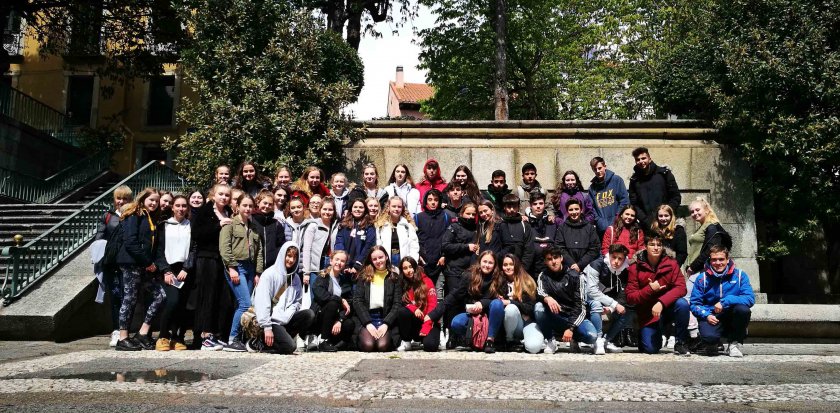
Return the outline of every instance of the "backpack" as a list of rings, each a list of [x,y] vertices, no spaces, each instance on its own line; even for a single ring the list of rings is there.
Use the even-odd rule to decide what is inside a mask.
[[[258,322],[254,306],[250,306],[241,316],[240,323],[244,333],[253,338],[260,338],[263,333],[263,329]],[[280,288],[272,299],[271,310],[272,312],[274,307],[279,301],[279,299],[284,293],[291,282],[291,277],[295,275],[290,275],[286,283]],[[257,291],[254,288],[254,293]]]
[[[466,337],[467,344],[473,347],[472,348],[480,350],[484,348],[485,341],[487,340],[489,329],[489,320],[486,314],[479,314],[477,315],[470,315],[468,321]]]
[[[123,227],[121,223],[115,227],[113,231],[108,237],[102,259],[101,261],[103,265],[116,265],[118,255],[123,245]],[[110,213],[106,215],[106,226],[111,214]]]

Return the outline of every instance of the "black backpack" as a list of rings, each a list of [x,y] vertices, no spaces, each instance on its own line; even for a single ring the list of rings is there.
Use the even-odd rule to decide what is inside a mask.
[[[118,254],[123,245],[123,228],[122,222],[115,227],[112,233],[108,237],[103,257],[101,261],[103,265],[113,266],[116,265]],[[110,217],[110,213],[106,218],[106,224],[107,226],[107,221]]]

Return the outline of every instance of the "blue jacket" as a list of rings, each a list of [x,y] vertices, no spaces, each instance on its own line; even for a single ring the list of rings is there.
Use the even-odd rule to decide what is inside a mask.
[[[334,250],[345,250],[348,254],[348,258],[345,269],[352,268],[358,270],[362,267],[363,262],[370,250],[376,243],[376,231],[373,225],[369,225],[367,228],[358,230],[355,228],[350,228],[342,227],[337,233]]]
[[[697,318],[704,318],[713,313],[713,308],[716,303],[720,302],[724,310],[738,304],[742,304],[751,307],[755,304],[755,296],[747,274],[735,268],[735,263],[731,260],[722,274],[715,274],[707,260],[704,271],[695,281],[690,299],[691,311]]]
[[[598,183],[597,178],[593,177],[588,191],[593,203],[593,207],[596,217],[595,223],[599,234],[603,234],[610,225],[612,225],[616,216],[622,207],[629,204],[629,195],[622,177],[616,176],[612,171],[607,170],[603,181]]]
[[[417,227],[417,235],[420,247],[420,256],[425,263],[424,268],[426,275],[434,279],[443,271],[444,267],[436,265],[442,255],[442,243],[443,237],[452,221],[448,211],[438,208],[438,210],[432,211],[424,211],[415,215],[415,220]],[[428,197],[429,191],[425,196]]]

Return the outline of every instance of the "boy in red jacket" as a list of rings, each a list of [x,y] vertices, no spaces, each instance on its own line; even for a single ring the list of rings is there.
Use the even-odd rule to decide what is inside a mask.
[[[639,351],[649,354],[657,354],[662,346],[662,330],[665,323],[675,322],[676,343],[673,351],[683,355],[689,355],[688,338],[688,327],[690,307],[687,300],[681,299],[687,292],[684,278],[675,259],[665,253],[662,239],[657,233],[645,236],[645,249],[638,251],[636,255],[636,262],[630,265],[626,293],[628,303],[636,306],[636,312],[640,328]]]

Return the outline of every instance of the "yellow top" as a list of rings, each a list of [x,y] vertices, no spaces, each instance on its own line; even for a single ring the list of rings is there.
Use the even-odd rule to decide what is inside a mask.
[[[372,283],[379,286],[383,286],[384,284],[385,279],[388,275],[390,273],[386,270],[382,270],[382,271],[375,270],[373,276]]]

